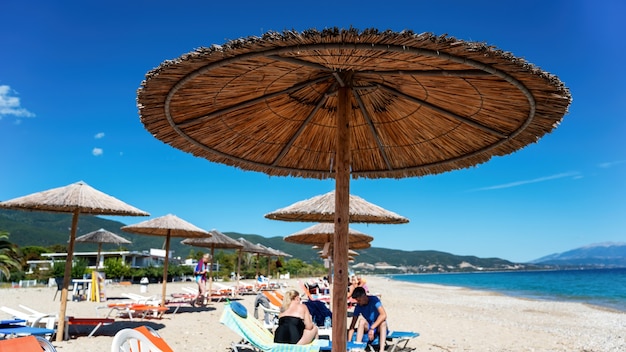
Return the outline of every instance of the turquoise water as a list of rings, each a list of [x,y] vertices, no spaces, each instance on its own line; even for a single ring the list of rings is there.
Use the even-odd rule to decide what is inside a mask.
[[[534,299],[581,302],[619,310],[626,312],[626,268],[618,269],[565,270],[551,271],[497,272],[463,273],[427,274],[388,275],[391,279],[416,283],[427,283],[456,286],[499,292],[508,295]]]

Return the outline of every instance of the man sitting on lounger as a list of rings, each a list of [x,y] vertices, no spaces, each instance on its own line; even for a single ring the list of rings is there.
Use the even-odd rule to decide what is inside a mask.
[[[363,335],[367,333],[368,342],[374,341],[376,335],[379,337],[379,351],[382,352],[385,350],[385,342],[387,334],[387,324],[386,322],[387,316],[386,312],[381,303],[379,298],[375,296],[368,296],[363,287],[356,287],[351,295],[357,302],[357,306],[355,307],[351,323],[348,332],[348,341],[351,340],[357,323],[356,331],[357,333],[355,342],[359,343],[363,341]],[[361,320],[358,316],[362,316]]]

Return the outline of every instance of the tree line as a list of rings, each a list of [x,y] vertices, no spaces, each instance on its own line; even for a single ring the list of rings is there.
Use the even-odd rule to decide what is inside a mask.
[[[64,273],[64,262],[52,262],[52,268],[37,268],[30,272],[27,262],[31,260],[45,260],[49,259],[41,254],[48,253],[66,253],[67,249],[65,245],[57,244],[47,247],[39,246],[25,246],[21,247],[9,241],[9,234],[5,232],[0,232],[0,282],[15,282],[21,280],[36,280],[40,282],[47,282],[49,278],[62,277]],[[240,272],[241,278],[255,278],[257,274],[272,277],[277,277],[281,274],[289,273],[293,277],[309,277],[326,275],[327,269],[319,262],[308,263],[297,258],[279,259],[248,253],[242,253]],[[127,281],[138,282],[141,278],[146,277],[152,282],[162,281],[163,273],[163,266],[131,267],[120,258],[109,258],[104,261],[104,267],[98,270],[105,273],[107,279],[118,281]],[[214,278],[228,281],[237,270],[238,260],[238,252],[218,250],[214,254],[213,262],[219,263],[219,270],[213,273]],[[187,265],[171,263],[168,267],[168,281],[174,280],[193,275],[194,267]],[[71,274],[72,278],[80,278],[91,273],[93,269],[89,268],[86,261],[81,258],[74,258]],[[185,258],[199,260],[206,252],[191,248]],[[118,250],[126,250],[121,246]]]

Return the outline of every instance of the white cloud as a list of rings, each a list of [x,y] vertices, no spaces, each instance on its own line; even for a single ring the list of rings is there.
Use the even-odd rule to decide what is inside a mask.
[[[25,109],[20,106],[20,99],[15,96],[15,92],[7,85],[0,85],[0,119],[4,116],[27,117],[33,117],[36,115]]]
[[[617,160],[619,161],[606,162],[598,164],[598,167],[603,168],[608,168],[621,164],[626,163],[626,161],[624,160]]]
[[[568,172],[547,176],[534,179],[518,181],[505,184],[498,185],[480,188],[472,190],[470,191],[482,191],[500,189],[515,187],[529,184],[543,182],[562,178],[569,177],[576,179],[582,178],[582,175],[578,172]]]
[[[92,153],[95,156],[99,156],[103,154],[103,149],[101,148],[93,148]]]
[[[96,139],[100,139],[104,137],[105,136],[104,132],[100,132],[98,133],[93,137]]]

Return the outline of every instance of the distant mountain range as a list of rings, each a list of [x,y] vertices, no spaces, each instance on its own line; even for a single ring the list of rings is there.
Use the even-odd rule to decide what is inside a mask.
[[[474,256],[460,256],[444,252],[428,250],[420,251],[406,251],[375,247],[359,251],[352,265],[367,270],[375,270],[379,272],[436,272],[459,271],[541,269],[546,267],[563,266],[626,267],[626,243],[609,243],[593,245],[558,254],[554,254],[540,258],[529,263],[515,263],[499,258],[481,258]],[[0,209],[0,231],[8,232],[10,241],[20,246],[37,246],[48,247],[54,245],[66,245],[71,224],[71,214],[22,211]],[[103,228],[129,239],[132,243],[123,247],[129,250],[141,251],[153,248],[163,248],[164,238],[138,235],[123,232],[119,229],[127,224],[94,216],[80,215],[78,225],[78,236]],[[233,232],[223,232],[228,236],[235,239],[242,237],[253,243],[258,243],[280,250],[306,262],[321,261],[316,249],[309,246],[285,242],[282,237],[265,237],[254,234],[244,234]],[[181,239],[172,239],[171,246],[175,256],[186,257],[192,249],[207,252],[207,248],[191,247],[180,243]],[[77,243],[75,251],[97,251],[97,244]],[[118,246],[103,244],[103,250],[115,250]],[[143,221],[142,218],[131,218],[130,224]]]
[[[605,242],[607,243],[601,243],[593,244],[564,252],[552,254],[535,260],[531,262],[532,264],[568,267],[574,266],[611,267],[626,267],[626,243]]]

